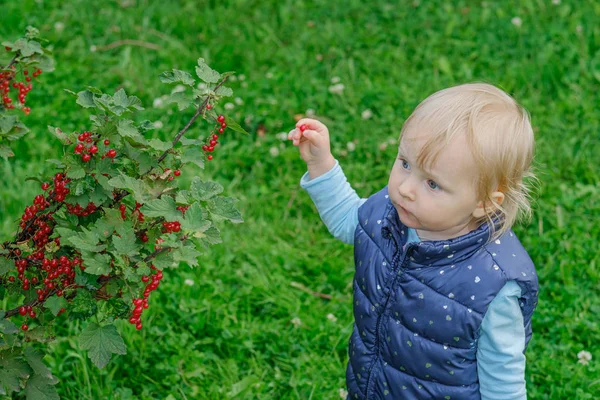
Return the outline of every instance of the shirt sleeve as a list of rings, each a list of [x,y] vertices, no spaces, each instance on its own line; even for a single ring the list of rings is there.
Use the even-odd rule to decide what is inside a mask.
[[[358,221],[358,208],[368,199],[361,199],[356,193],[347,180],[337,160],[336,161],[334,167],[326,173],[314,179],[310,180],[308,172],[303,175],[300,182],[301,187],[305,189],[315,204],[322,220],[325,224],[332,235],[336,238],[348,244],[354,244],[354,234]]]
[[[515,281],[508,281],[490,304],[487,312],[482,321],[477,356],[478,375],[482,400],[526,400],[525,366],[526,362],[524,353],[525,341],[525,331],[523,318],[518,299],[521,295],[521,289]]]

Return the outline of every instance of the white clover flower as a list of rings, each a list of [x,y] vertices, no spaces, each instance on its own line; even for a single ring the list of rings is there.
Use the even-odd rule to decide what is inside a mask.
[[[515,26],[517,27],[521,27],[522,25],[522,19],[519,17],[515,17],[511,19],[511,23]]]
[[[185,91],[186,87],[184,85],[178,84],[180,85],[176,85],[172,90],[171,93],[181,92]]]
[[[336,94],[340,94],[344,91],[345,87],[344,84],[340,83],[339,83],[329,87],[329,92],[332,93]]]
[[[341,78],[337,76],[335,76],[331,78],[331,83],[339,83],[341,80]]]
[[[272,79],[274,75],[273,74],[272,72],[267,72],[265,75],[266,78],[268,79]]]
[[[163,122],[159,120],[158,120],[154,122],[153,125],[156,129],[161,129],[163,126]]]
[[[229,102],[224,104],[224,108],[227,110],[231,110],[235,107],[233,103],[232,103]]]
[[[200,82],[197,86],[198,89],[202,90],[207,88],[207,84],[203,82]]]
[[[583,32],[583,28],[582,25],[577,25],[576,27],[576,31],[577,33],[581,33]]]
[[[347,148],[349,152],[353,152],[356,148],[356,147],[355,143],[351,141],[347,143]]]
[[[239,97],[235,97],[234,99],[234,103],[237,105],[242,105],[244,103],[242,99]]]
[[[288,132],[280,132],[275,135],[276,137],[277,138],[283,141],[287,141]]]
[[[239,79],[234,75],[230,75],[228,78],[229,81],[235,81]]]
[[[300,326],[301,324],[302,326],[302,320],[301,322],[300,318],[296,317],[294,318],[290,321],[296,328]]]
[[[307,109],[305,112],[306,115],[310,117],[316,116],[315,115],[315,110],[313,109]]]
[[[561,2],[561,0],[552,0],[552,4],[555,5],[559,5]]]
[[[332,313],[328,313],[330,314],[327,314],[327,319],[333,322],[337,321],[337,317],[335,317]]]
[[[56,22],[54,25],[55,31],[60,32],[62,32],[64,30],[65,26],[66,25],[62,22]]]
[[[247,88],[248,84],[247,82],[242,82],[241,85],[242,86],[240,87]]]
[[[274,147],[270,147],[269,152],[272,155],[270,156],[277,157],[279,154],[279,150],[278,148],[273,146]]]
[[[347,390],[346,390],[342,388],[340,388],[339,391],[340,398],[345,399],[347,398],[348,394]]]
[[[184,284],[188,286],[192,286],[194,285],[194,281],[190,279],[185,279]]]
[[[578,360],[579,358],[578,362],[584,365],[588,365],[590,360],[592,359],[592,356],[590,352],[583,350],[577,354]]]
[[[96,52],[97,48],[97,46],[93,45],[91,46],[90,47],[90,52]]]
[[[245,76],[244,74],[242,74],[238,75],[239,82],[240,81],[244,81],[246,77]]]
[[[161,98],[155,98],[153,102],[153,107],[156,108],[161,108],[164,104],[163,99]]]
[[[317,54],[315,57],[318,62],[319,60],[319,62],[323,60],[323,55],[321,54]]]
[[[361,113],[361,117],[364,119],[370,119],[373,115],[372,111],[370,109],[366,109]]]

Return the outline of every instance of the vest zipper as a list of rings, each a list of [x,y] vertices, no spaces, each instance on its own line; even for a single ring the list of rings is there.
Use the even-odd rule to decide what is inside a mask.
[[[380,357],[380,326],[382,317],[386,311],[394,286],[395,281],[400,274],[399,270],[404,271],[405,262],[414,247],[414,246],[409,245],[406,250],[400,262],[397,261],[398,255],[393,262],[393,275],[390,291],[388,294],[382,311],[379,315],[376,322],[375,337],[375,358],[373,361],[369,370],[366,385],[365,400],[368,400],[368,396],[372,379],[373,370]]]

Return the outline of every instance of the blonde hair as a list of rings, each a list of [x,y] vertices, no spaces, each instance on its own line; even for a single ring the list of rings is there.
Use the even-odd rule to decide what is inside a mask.
[[[534,136],[528,113],[509,95],[493,85],[482,83],[473,83],[452,87],[436,92],[421,102],[409,117],[402,128],[401,137],[408,131],[426,131],[430,136],[417,157],[417,162],[421,167],[428,168],[434,163],[441,150],[457,135],[465,134],[476,163],[478,178],[475,184],[478,200],[484,201],[485,209],[485,216],[476,222],[481,223],[488,222],[490,229],[490,240],[495,240],[513,226],[519,216],[529,217],[531,213],[529,189],[524,180],[528,178],[535,179],[531,166],[534,148]],[[500,205],[489,196],[494,190],[504,193],[504,199]]]

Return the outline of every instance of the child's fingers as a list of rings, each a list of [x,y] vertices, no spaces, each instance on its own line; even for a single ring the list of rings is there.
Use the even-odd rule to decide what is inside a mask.
[[[327,129],[325,125],[319,121],[314,119],[308,118],[304,118],[299,120],[296,124],[296,128],[299,129],[303,125],[304,125],[306,129],[314,130],[315,131],[319,133],[322,133],[327,131]]]

